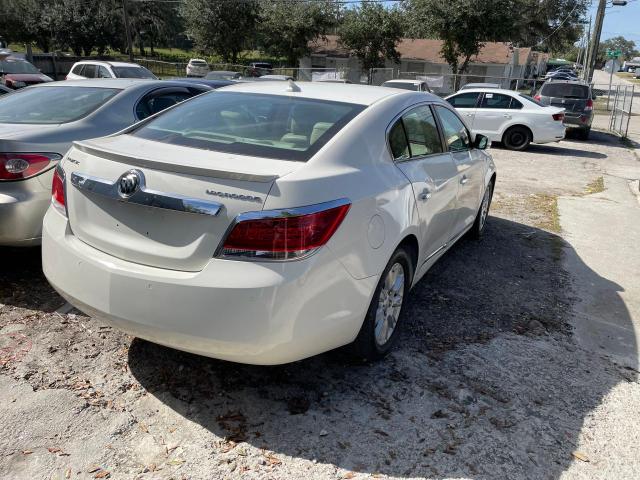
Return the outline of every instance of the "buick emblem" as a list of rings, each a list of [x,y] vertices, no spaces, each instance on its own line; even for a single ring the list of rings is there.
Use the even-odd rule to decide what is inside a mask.
[[[135,170],[131,170],[121,175],[117,183],[118,192],[121,197],[126,198],[130,197],[134,194],[140,189],[143,182],[143,175],[141,171]]]

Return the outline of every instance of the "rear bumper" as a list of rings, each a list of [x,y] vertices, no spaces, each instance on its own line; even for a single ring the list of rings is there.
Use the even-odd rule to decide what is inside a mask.
[[[0,246],[31,246],[40,244],[43,218],[51,198],[50,188],[44,188],[45,180],[35,177],[26,180],[0,183]],[[48,172],[40,176],[47,178],[51,175]]]
[[[552,123],[543,123],[535,126],[533,133],[533,143],[539,144],[557,142],[565,138],[566,130],[565,126],[559,121],[555,121]]]
[[[565,114],[564,123],[567,128],[588,128],[591,126],[593,119],[593,115],[589,114],[573,115],[569,115]]]
[[[261,263],[212,259],[201,272],[184,272],[145,266],[125,261],[99,251],[77,239],[70,230],[66,218],[50,208],[45,217],[43,235],[43,270],[48,280],[61,295],[79,309],[128,333],[156,343],[202,355],[238,362],[257,364],[279,364],[299,360],[350,343],[359,331],[377,282],[377,276],[358,281],[351,277],[329,249],[324,248],[308,259],[284,263]]]

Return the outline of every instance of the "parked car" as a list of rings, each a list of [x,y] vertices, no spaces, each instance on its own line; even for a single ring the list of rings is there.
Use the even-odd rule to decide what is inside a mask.
[[[226,86],[233,85],[237,83],[237,81],[227,80],[212,80],[204,78],[197,78],[191,77],[187,78],[181,77],[174,77],[169,80],[178,81],[189,84],[194,84],[205,85],[213,89],[221,88]]]
[[[398,88],[400,89],[431,93],[431,90],[426,82],[422,80],[406,80],[398,79],[385,82],[380,86],[390,88]]]
[[[434,95],[371,86],[309,82],[291,85],[265,82],[237,84],[185,103],[111,137],[76,143],[56,169],[50,208],[43,223],[43,269],[50,283],[74,306],[125,331],[154,342],[203,355],[244,363],[275,364],[290,362],[349,344],[359,357],[373,359],[385,356],[396,342],[407,292],[466,231],[478,237],[484,229],[495,180],[495,165],[486,151],[487,137],[472,134],[452,107]]]
[[[589,138],[591,127],[593,120],[593,102],[594,96],[589,84],[580,80],[558,81],[556,79],[544,83],[535,97],[541,104],[559,107],[565,109],[564,125],[569,128],[576,131],[581,139],[586,140]]]
[[[211,71],[205,75],[205,79],[210,80],[237,80],[242,78],[241,73],[233,71]]]
[[[559,141],[565,137],[565,128],[562,122],[564,117],[564,109],[546,107],[529,96],[510,90],[486,88],[464,90],[446,98],[463,116],[473,131],[485,135],[493,141],[500,142],[507,148],[513,150],[524,150],[532,143],[546,143]]]
[[[640,57],[633,57],[632,59],[628,60],[623,63],[622,70],[626,72],[637,72],[640,67]]]
[[[53,169],[74,141],[111,134],[179,102],[209,90],[206,86],[163,81],[109,79],[56,82],[26,88],[12,94],[0,97],[0,219],[0,245],[25,246],[40,244],[42,219],[50,201],[50,188],[53,177]]]
[[[578,80],[577,75],[571,72],[567,71],[553,71],[547,73],[544,78],[546,80],[551,80],[549,79],[558,80]]]
[[[158,79],[153,73],[144,67],[134,63],[102,61],[85,61],[75,62],[66,78],[68,80],[77,80],[93,78],[122,78],[145,79]]]
[[[268,75],[263,75],[259,77],[254,77],[249,80],[256,81],[284,81],[293,80],[295,79],[291,76],[287,75],[283,75],[267,74]]]
[[[186,73],[187,77],[204,77],[210,71],[208,63],[202,59],[190,59],[186,67]]]
[[[461,89],[459,90],[464,90],[481,88],[492,89],[501,89],[501,85],[500,84],[490,83],[468,83],[459,88]]]
[[[265,62],[252,62],[248,64],[247,72],[247,76],[254,77],[258,77],[264,75],[273,73],[273,67],[271,63]]]
[[[19,89],[30,85],[34,85],[54,81],[49,77],[41,73],[33,64],[24,59],[11,56],[0,57],[0,82],[10,89]]]
[[[0,85],[0,96],[1,96],[5,94],[13,92],[13,90],[1,84]]]

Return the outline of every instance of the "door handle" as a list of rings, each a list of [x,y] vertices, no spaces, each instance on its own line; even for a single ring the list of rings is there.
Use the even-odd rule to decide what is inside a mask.
[[[512,116],[509,114],[504,114],[503,116],[508,119],[510,119]]]
[[[431,198],[431,192],[429,192],[429,190],[425,188],[418,196],[418,199],[422,201],[426,201]]]
[[[465,185],[468,181],[469,180],[467,176],[465,175],[463,175],[460,181],[460,184]]]

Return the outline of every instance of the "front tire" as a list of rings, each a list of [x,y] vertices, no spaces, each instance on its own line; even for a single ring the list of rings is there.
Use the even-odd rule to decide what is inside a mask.
[[[473,225],[469,233],[472,238],[479,239],[482,237],[485,227],[492,199],[494,188],[494,181],[492,180],[487,186],[479,209]]]
[[[504,133],[502,141],[503,145],[508,149],[518,151],[522,151],[528,148],[529,145],[532,140],[530,131],[526,128],[522,126],[515,126],[510,128]]]
[[[351,351],[357,358],[372,361],[385,357],[393,347],[396,342],[402,321],[405,302],[413,277],[413,264],[410,254],[401,247],[395,251],[384,270],[379,281],[372,299],[361,329],[351,347]]]

